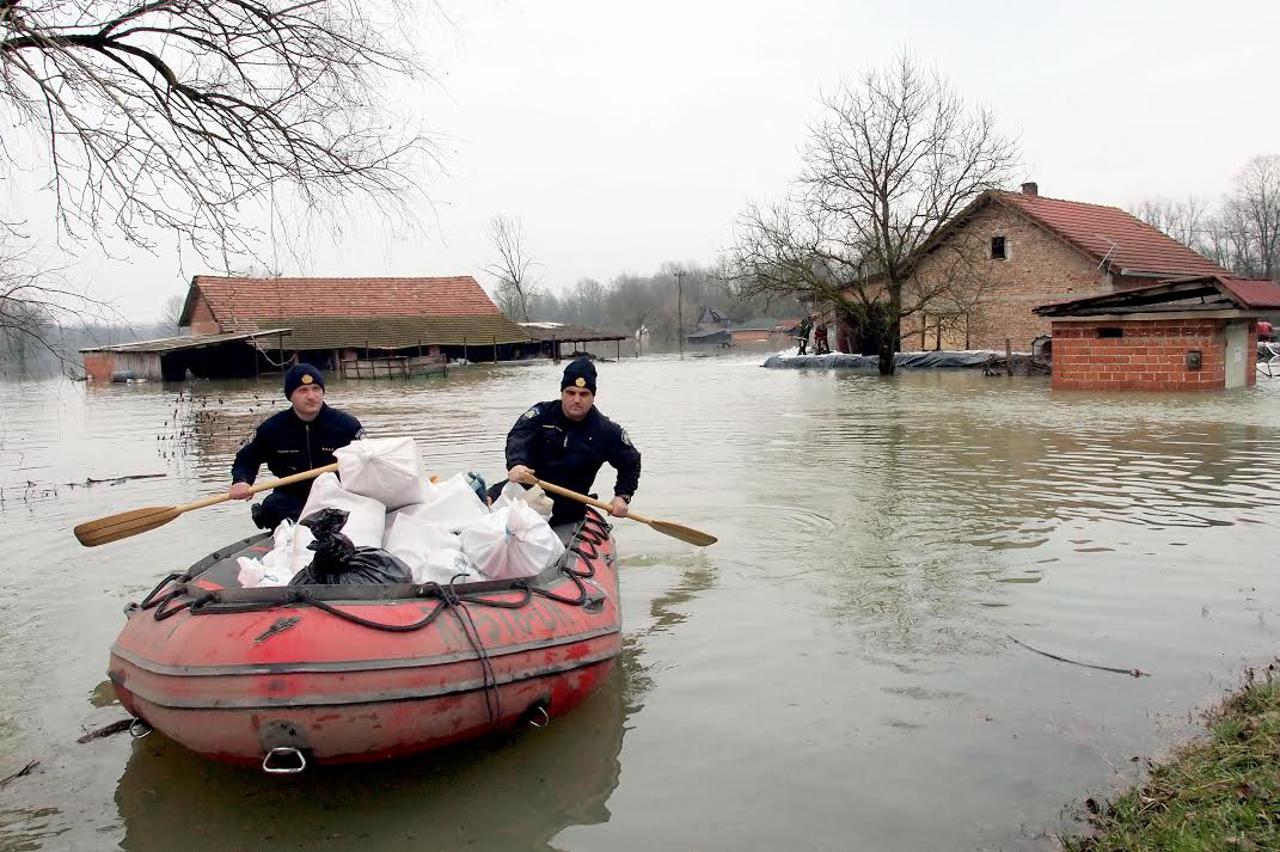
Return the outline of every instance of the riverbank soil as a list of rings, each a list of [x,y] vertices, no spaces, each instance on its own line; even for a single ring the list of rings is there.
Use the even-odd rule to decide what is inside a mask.
[[[1280,669],[1275,662],[1262,671],[1248,671],[1246,686],[1226,699],[1222,706],[1206,714],[1210,736],[1179,749],[1166,761],[1153,767],[1147,781],[1105,805],[1088,798],[1084,805],[1095,832],[1089,836],[1063,838],[1064,847],[1072,852],[1144,852],[1148,850],[1280,850]]]

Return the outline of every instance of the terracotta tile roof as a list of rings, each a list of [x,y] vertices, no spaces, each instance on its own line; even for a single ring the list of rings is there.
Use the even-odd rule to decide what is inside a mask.
[[[531,339],[521,328],[499,312],[495,315],[483,316],[391,317],[340,317],[306,316],[289,318],[281,323],[292,330],[283,342],[286,348],[296,350],[344,348],[399,349],[435,345],[461,346],[465,345],[481,347],[494,344],[527,342]]]
[[[1245,307],[1260,309],[1280,309],[1280,283],[1268,280],[1248,279],[1229,276],[1216,276],[1217,280]]]
[[[1147,286],[1126,289],[1042,305],[1032,310],[1039,315],[1064,317],[1132,313],[1186,312],[1231,310],[1254,311],[1280,308],[1280,283],[1218,275],[1200,275],[1174,278]]]
[[[472,276],[402,278],[388,277],[342,278],[256,278],[194,276],[182,321],[189,324],[197,290],[204,297],[216,321],[224,325],[248,326],[252,322],[277,324],[279,318],[287,316],[329,317],[498,316],[501,312]]]
[[[1105,257],[1111,269],[1116,272],[1176,275],[1231,275],[1227,270],[1150,225],[1117,208],[1012,192],[993,192],[988,195],[996,201],[1017,209],[1100,262]]]

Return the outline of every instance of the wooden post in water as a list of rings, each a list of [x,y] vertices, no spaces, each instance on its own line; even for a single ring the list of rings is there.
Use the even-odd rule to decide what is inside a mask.
[[[1011,342],[1010,338],[1006,338],[1006,374],[1012,377],[1013,373],[1012,355],[1011,346]]]
[[[496,334],[493,338],[493,362],[496,364],[498,361],[498,353],[496,339]]]
[[[467,340],[465,334],[463,337],[464,359],[469,361],[468,355]]]

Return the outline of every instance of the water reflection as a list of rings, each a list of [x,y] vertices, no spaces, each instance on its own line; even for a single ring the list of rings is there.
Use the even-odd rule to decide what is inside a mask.
[[[324,768],[288,778],[269,777],[256,770],[227,767],[201,759],[156,733],[135,743],[114,795],[124,827],[123,850],[303,848],[316,849],[429,848],[500,850],[524,849],[553,851],[552,838],[566,827],[608,821],[607,800],[619,781],[619,757],[626,728],[626,688],[622,671],[616,670],[603,687],[572,712],[542,730],[528,729],[509,741],[492,739],[410,760],[346,768]]]

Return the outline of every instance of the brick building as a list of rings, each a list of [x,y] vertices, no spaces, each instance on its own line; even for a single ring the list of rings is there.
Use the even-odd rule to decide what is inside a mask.
[[[1182,279],[1036,307],[1035,313],[1052,323],[1052,388],[1059,389],[1110,390],[1220,390],[1254,385],[1256,379],[1257,319],[1280,308],[1280,283],[1210,275]]]
[[[1025,183],[1020,192],[990,191],[982,194],[918,252],[906,293],[936,287],[949,276],[961,282],[953,290],[960,295],[938,298],[927,313],[903,320],[902,349],[1004,349],[1007,338],[1015,350],[1028,351],[1034,338],[1049,334],[1049,319],[1032,312],[1035,306],[1084,295],[1119,291],[1178,276],[1231,274],[1225,269],[1119,208],[1043,197],[1034,183]]]

